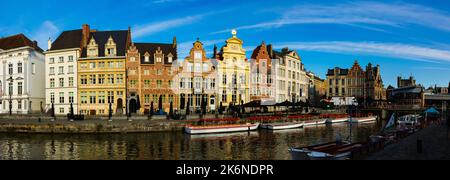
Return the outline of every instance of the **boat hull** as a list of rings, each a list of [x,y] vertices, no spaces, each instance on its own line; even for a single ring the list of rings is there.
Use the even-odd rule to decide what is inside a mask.
[[[276,124],[262,124],[260,127],[264,129],[273,130],[277,130],[292,129],[299,128],[303,127],[303,123],[290,123],[278,124],[274,123]]]
[[[347,122],[350,120],[347,118],[339,118],[335,119],[327,119],[326,122],[329,123],[342,123]]]
[[[371,117],[357,118],[352,119],[354,118],[351,119],[353,120],[349,121],[353,123],[358,123],[367,122],[376,121],[377,119],[377,117],[375,116]]]
[[[185,127],[185,133],[190,134],[204,134],[223,133],[240,132],[249,131],[253,131],[258,129],[259,125],[259,123],[255,124],[251,124],[237,125],[221,126],[201,127],[188,127],[190,126]]]
[[[327,119],[326,121],[326,119],[321,119],[319,120],[305,121],[303,126],[305,127],[306,126],[315,126],[319,125],[326,124]]]

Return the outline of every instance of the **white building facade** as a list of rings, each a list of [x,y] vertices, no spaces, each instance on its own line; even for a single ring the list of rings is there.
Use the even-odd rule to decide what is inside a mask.
[[[308,98],[309,77],[308,77],[303,64],[299,55],[295,50],[290,50],[287,48],[283,48],[281,52],[272,51],[273,62],[272,63],[275,70],[274,72],[275,76],[275,97],[277,102],[282,102],[286,101],[297,102],[301,101],[305,102]]]
[[[77,61],[81,53],[81,48],[82,30],[75,30],[71,31],[65,31],[52,43],[49,39],[48,45],[48,49],[45,53],[45,83],[46,111],[52,110],[51,109],[52,102],[54,106],[56,115],[65,115],[70,113],[70,107],[72,103],[73,110],[75,114],[78,112],[77,95]]]
[[[0,39],[0,59],[1,63],[0,74],[0,113],[3,114],[28,114],[42,112],[44,106],[45,98],[44,71],[44,56],[41,49],[37,46],[37,41],[32,41],[22,34],[12,36]]]

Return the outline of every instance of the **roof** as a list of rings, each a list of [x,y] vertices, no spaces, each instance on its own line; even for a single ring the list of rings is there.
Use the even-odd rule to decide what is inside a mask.
[[[335,69],[329,69],[328,70],[327,76],[333,76],[335,75],[334,70],[336,69],[339,70],[339,74],[337,75],[348,75],[348,73],[349,69],[344,69],[336,67]]]
[[[57,50],[74,48],[78,48],[81,46],[82,38],[82,30],[80,29],[77,30],[65,31],[61,33],[58,37],[52,44],[50,51]]]
[[[3,38],[0,39],[0,49],[7,50],[14,49],[27,46],[32,48],[40,52],[43,52],[43,50],[38,46],[36,41],[32,41],[23,34],[19,34],[15,35]]]
[[[125,56],[126,51],[127,47],[128,34],[128,30],[120,30],[118,31],[103,31],[91,32],[88,41],[89,43],[92,38],[96,39],[95,40],[95,41],[98,45],[98,57],[104,57],[105,55],[105,45],[111,36],[116,44],[117,52],[117,56]],[[84,48],[81,57],[87,57],[87,48]]]
[[[177,58],[177,50],[176,46],[173,45],[175,44],[152,43],[134,43],[140,54],[141,58],[141,64],[154,64],[155,61],[153,56],[159,48],[161,48],[160,49],[164,55],[164,64],[172,64]],[[145,58],[144,56],[148,51],[149,55],[150,53],[149,62],[145,62]],[[168,58],[169,53],[170,54],[174,55],[172,62],[169,63]]]
[[[419,86],[407,86],[409,87],[405,87],[394,89],[392,90],[392,94],[394,95],[400,93],[421,93],[423,92],[423,88]]]

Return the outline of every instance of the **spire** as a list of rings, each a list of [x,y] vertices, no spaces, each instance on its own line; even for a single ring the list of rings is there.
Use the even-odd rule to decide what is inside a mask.
[[[213,57],[213,58],[217,58],[217,46],[218,45],[214,44]]]
[[[235,29],[234,28],[231,32],[234,38],[235,37],[237,36],[237,30]]]
[[[173,41],[173,48],[176,48],[177,46],[177,41],[176,36],[174,36]]]

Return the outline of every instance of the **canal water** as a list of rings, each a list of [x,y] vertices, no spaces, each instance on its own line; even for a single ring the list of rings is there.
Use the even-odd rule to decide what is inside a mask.
[[[253,132],[204,135],[187,135],[182,132],[137,134],[91,135],[52,135],[20,134],[0,134],[0,160],[7,160],[287,160],[291,159],[288,148],[304,146],[327,142],[335,140],[338,133],[344,140],[348,137],[350,132],[349,123],[327,125],[308,127],[301,129],[274,131],[261,130]],[[378,132],[381,126],[381,122],[352,124],[352,142],[364,141],[372,134]]]

